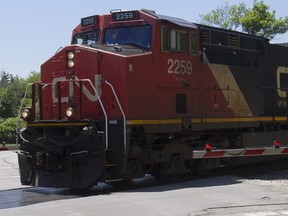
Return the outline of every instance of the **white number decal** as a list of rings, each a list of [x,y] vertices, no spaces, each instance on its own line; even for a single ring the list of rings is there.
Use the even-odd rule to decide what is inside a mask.
[[[124,20],[133,19],[134,15],[133,12],[125,12],[121,13],[117,13],[116,16],[116,20]]]
[[[83,19],[82,20],[82,24],[83,26],[90,25],[94,24],[94,17],[88,17]]]
[[[174,64],[173,66],[173,61],[174,60],[170,59],[168,61],[169,69],[168,67],[168,72],[169,74],[173,74],[174,73],[173,70]]]
[[[170,74],[174,74],[191,75],[192,73],[192,62],[190,61],[182,60],[174,59],[176,60],[170,59],[168,59],[168,73]]]
[[[179,60],[175,60],[174,62],[175,68],[174,73],[176,74],[180,74],[180,69],[179,71],[180,67],[180,63]]]

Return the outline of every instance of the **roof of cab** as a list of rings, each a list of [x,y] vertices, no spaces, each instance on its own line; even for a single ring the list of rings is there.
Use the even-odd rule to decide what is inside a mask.
[[[141,9],[142,12],[148,13],[148,14],[153,16],[159,19],[164,20],[171,23],[184,27],[193,28],[197,29],[197,25],[191,22],[189,22],[185,20],[180,18],[174,17],[158,14],[155,11],[146,9]]]

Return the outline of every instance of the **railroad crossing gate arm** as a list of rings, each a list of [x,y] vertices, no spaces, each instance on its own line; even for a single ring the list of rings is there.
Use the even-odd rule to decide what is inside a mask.
[[[288,153],[288,147],[281,147],[277,148],[273,147],[268,147],[266,148],[254,148],[236,149],[232,149],[212,150],[208,150],[210,151],[204,150],[196,150],[192,152],[192,158],[194,159],[209,158],[220,158],[239,157],[260,156],[279,155],[287,155]]]

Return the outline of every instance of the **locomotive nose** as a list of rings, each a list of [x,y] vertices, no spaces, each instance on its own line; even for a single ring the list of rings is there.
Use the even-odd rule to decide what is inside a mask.
[[[100,54],[93,49],[88,49],[79,45],[72,45],[64,48],[57,53],[50,59],[41,66],[41,77],[45,87],[41,89],[41,98],[46,100],[41,100],[43,110],[45,110],[42,114],[42,120],[48,120],[54,119],[57,120],[72,120],[91,119],[99,117],[101,111],[98,102],[102,94],[102,86],[101,88],[102,76],[100,73]]]

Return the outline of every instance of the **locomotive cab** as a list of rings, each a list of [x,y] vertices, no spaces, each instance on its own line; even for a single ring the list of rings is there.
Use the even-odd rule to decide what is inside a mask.
[[[119,11],[108,15],[88,17],[81,19],[81,24],[74,29],[72,36],[71,45],[63,48],[41,66],[41,82],[32,84],[32,107],[22,109],[21,116],[27,123],[27,128],[22,130],[20,134],[22,142],[18,151],[21,179],[22,184],[38,186],[55,187],[87,188],[99,181],[119,180],[124,179],[127,168],[127,142],[126,117],[129,111],[127,101],[134,91],[129,87],[129,73],[136,73],[139,68],[144,67],[146,63],[138,61],[139,57],[146,62],[151,58],[151,45],[153,37],[153,22],[138,11],[123,12]],[[145,68],[150,71],[149,66]]]

